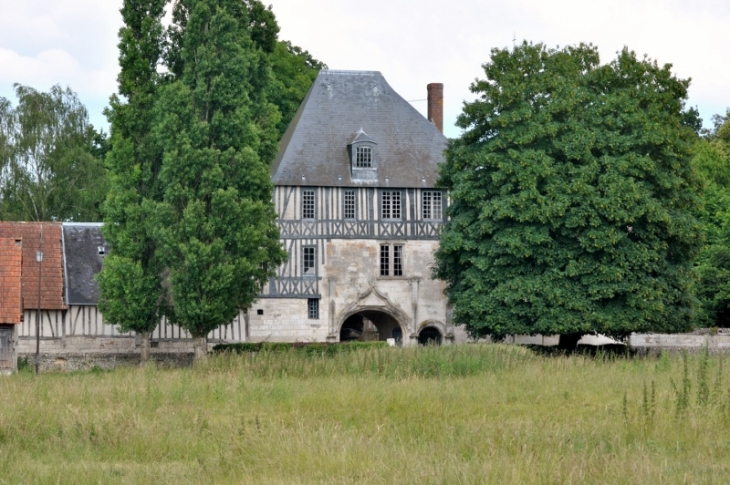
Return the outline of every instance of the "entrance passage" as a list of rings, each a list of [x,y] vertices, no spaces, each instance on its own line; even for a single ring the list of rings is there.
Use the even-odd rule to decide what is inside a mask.
[[[367,310],[352,315],[346,319],[341,328],[340,337],[340,342],[355,341],[385,341],[390,338],[394,338],[398,345],[402,342],[403,334],[402,330],[397,320],[388,314],[383,312],[372,310]]]
[[[442,337],[441,333],[437,328],[428,326],[423,328],[420,332],[418,337],[418,341],[420,345],[441,345],[442,341]]]

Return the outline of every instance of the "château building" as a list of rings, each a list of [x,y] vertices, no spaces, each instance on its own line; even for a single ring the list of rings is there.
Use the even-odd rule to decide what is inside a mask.
[[[430,340],[448,342],[466,337],[451,325],[442,282],[430,277],[440,228],[445,220],[446,194],[435,186],[447,139],[442,133],[442,84],[428,85],[429,121],[393,90],[379,72],[325,70],[319,74],[280,143],[279,152],[271,167],[275,204],[282,241],[289,257],[249,312],[249,333],[251,340],[335,342],[357,338],[387,340],[409,345]]]
[[[282,139],[270,172],[275,188],[273,195],[283,245],[290,256],[250,309],[208,335],[209,343],[254,341],[305,342],[334,342],[352,340],[388,340],[405,346],[432,341],[443,343],[467,340],[464,330],[452,326],[443,283],[430,277],[448,198],[435,184],[446,141],[442,131],[442,84],[428,84],[428,120],[393,90],[379,72],[325,70],[319,74]],[[138,339],[106,323],[98,309],[99,290],[95,279],[108,249],[97,223],[44,223],[0,222],[0,373],[14,367],[18,355],[30,357],[37,351],[46,358],[45,367],[96,365],[103,361],[126,362],[138,353]],[[190,334],[163,319],[152,335],[152,353],[174,355],[192,351]]]

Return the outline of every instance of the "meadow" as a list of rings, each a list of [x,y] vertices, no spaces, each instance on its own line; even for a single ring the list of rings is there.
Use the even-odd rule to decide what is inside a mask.
[[[730,366],[721,356],[668,356],[645,358],[604,355],[544,356],[522,347],[502,345],[464,345],[447,347],[366,349],[331,355],[290,351],[218,355],[195,367],[178,369],[149,367],[35,376],[27,370],[0,380],[0,484],[40,483],[61,484],[108,483],[380,484],[715,483],[727,483],[730,472],[730,386],[723,369]]]

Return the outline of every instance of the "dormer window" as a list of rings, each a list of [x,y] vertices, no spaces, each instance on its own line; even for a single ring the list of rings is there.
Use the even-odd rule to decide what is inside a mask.
[[[361,129],[353,136],[348,146],[351,159],[351,170],[353,180],[366,181],[376,182],[377,178],[377,152],[376,150],[377,142]]]
[[[356,146],[356,168],[372,168],[372,147],[368,146]]]

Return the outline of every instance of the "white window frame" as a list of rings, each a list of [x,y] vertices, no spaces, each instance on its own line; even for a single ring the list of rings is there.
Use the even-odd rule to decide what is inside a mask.
[[[402,220],[402,191],[398,190],[382,190],[380,196],[381,199],[380,204],[380,210],[381,219],[386,220]]]
[[[443,195],[442,191],[427,190],[422,192],[422,218],[425,220],[443,220]]]
[[[302,189],[302,219],[307,220],[316,219],[316,191],[313,189]]]
[[[305,276],[317,276],[317,247],[312,245],[302,246],[302,274]]]
[[[357,214],[356,197],[356,191],[353,189],[345,189],[343,193],[343,218],[345,219],[352,220],[356,219]],[[347,200],[350,198],[351,196],[351,200]]]
[[[373,168],[373,152],[372,147],[368,146],[355,146],[355,168]]]
[[[381,242],[379,245],[378,257],[379,267],[379,273],[380,277],[403,277],[405,273],[405,244],[401,242],[391,243],[393,242]]]

